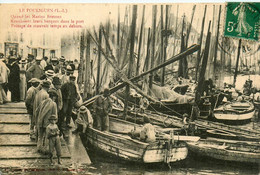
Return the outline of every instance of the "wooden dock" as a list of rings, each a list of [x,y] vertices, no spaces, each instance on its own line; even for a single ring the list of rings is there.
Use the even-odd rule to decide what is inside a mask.
[[[30,129],[29,128],[29,116],[26,110],[25,104],[23,102],[19,103],[8,103],[0,106],[0,168],[2,172],[7,172],[11,171],[15,169],[17,172],[17,169],[23,172],[28,171],[44,171],[53,168],[58,171],[76,170],[72,167],[81,167],[87,165],[91,163],[87,153],[78,135],[72,135],[70,130],[68,133],[69,138],[62,139],[62,165],[58,165],[50,166],[50,161],[48,155],[43,155],[37,152],[37,147],[36,142],[31,140],[29,136]],[[56,163],[58,161],[55,159]]]

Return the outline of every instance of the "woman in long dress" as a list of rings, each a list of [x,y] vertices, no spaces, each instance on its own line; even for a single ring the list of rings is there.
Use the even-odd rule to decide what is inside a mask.
[[[19,61],[20,65],[20,100],[23,101],[25,100],[26,92],[27,88],[26,77],[26,61],[27,60],[23,59]]]

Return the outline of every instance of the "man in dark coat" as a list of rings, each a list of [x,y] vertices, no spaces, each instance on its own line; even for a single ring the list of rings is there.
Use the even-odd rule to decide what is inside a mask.
[[[10,57],[10,58],[9,62],[8,67],[10,71],[9,77],[8,80],[8,89],[10,90],[11,94],[11,101],[14,102],[19,102],[20,100],[20,91],[19,87],[20,81],[20,70],[19,66],[15,57]]]
[[[69,80],[70,81],[62,85],[61,90],[62,93],[63,107],[62,109],[63,117],[66,117],[66,126],[69,127],[70,127],[71,116],[72,114],[72,109],[75,104],[79,99],[79,95],[76,88],[75,81],[76,77],[72,75],[70,75]],[[63,119],[60,120],[63,121]]]

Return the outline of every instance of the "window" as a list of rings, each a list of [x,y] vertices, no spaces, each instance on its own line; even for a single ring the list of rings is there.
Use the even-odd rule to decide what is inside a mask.
[[[54,58],[55,56],[55,50],[50,50],[50,58]]]

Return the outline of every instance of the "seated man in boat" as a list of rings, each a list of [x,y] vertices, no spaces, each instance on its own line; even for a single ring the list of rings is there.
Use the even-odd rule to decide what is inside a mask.
[[[109,117],[108,115],[111,110],[112,110],[112,106],[110,98],[110,93],[109,89],[105,88],[104,91],[103,95],[100,96],[95,100],[94,105],[95,125],[98,130],[105,131],[109,131]]]
[[[142,129],[141,128],[140,136],[140,140],[146,142],[154,142],[156,140],[155,135],[155,130],[154,126],[150,123],[150,119],[146,116],[145,115],[143,119],[144,121],[144,125]]]
[[[74,131],[71,132],[76,133],[79,131],[79,126],[81,125],[83,129],[82,128],[82,133],[85,133],[88,126],[89,127],[93,127],[93,120],[92,116],[90,112],[85,106],[81,106],[79,110],[77,115],[77,119],[75,121],[75,127],[76,127]]]

